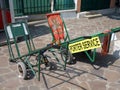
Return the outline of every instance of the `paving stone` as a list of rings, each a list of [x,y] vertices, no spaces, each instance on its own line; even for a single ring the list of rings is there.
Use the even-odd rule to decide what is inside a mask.
[[[57,78],[52,78],[51,76],[50,83],[47,84],[50,86],[56,86],[58,83],[58,85],[65,82],[64,80],[61,80]]]
[[[110,87],[107,90],[117,90],[116,88]],[[119,89],[118,89],[119,90]]]
[[[4,88],[3,84],[0,83],[0,90],[5,90],[5,86]]]
[[[0,78],[0,84],[4,82],[5,80],[1,75]]]
[[[15,88],[5,88],[2,90],[18,90],[17,87]]]
[[[18,79],[20,82],[22,86],[29,86],[34,85],[34,80],[23,80],[22,78],[18,78]]]
[[[30,85],[29,90],[40,90],[40,87],[36,86],[31,86]]]
[[[16,88],[20,85],[21,85],[18,78],[13,78],[15,79],[9,79],[9,80],[4,82],[3,85],[5,87],[10,89],[11,90],[14,88]]]
[[[87,82],[88,81],[92,81],[97,79],[99,78],[95,75],[88,73],[86,73]]]
[[[84,82],[84,81],[80,83],[80,87],[81,86],[85,88],[85,90],[91,90],[90,86],[89,86],[88,82]]]
[[[120,88],[120,83],[111,83],[109,86],[112,88],[118,89],[119,90]]]
[[[7,56],[3,56],[1,57],[0,55],[0,67],[7,67],[8,65],[8,57]]]
[[[79,85],[72,83],[66,82],[62,84],[59,86],[69,88],[69,90],[84,90],[85,88]],[[62,90],[61,87],[60,90]]]
[[[105,76],[107,80],[111,82],[115,82],[119,80],[118,79],[120,78],[120,72],[115,71],[111,70],[105,70],[104,76]]]
[[[90,86],[91,90],[106,90],[106,84],[108,84],[104,81],[100,80],[96,80],[94,81],[90,81],[88,82]]]
[[[17,73],[15,72],[11,72],[6,74],[2,77],[7,80],[12,79],[17,77]]]
[[[43,89],[44,90],[44,87],[45,88],[49,87],[47,88],[51,87],[51,83],[52,79],[49,77],[51,76],[43,75],[44,76],[40,75],[40,81],[37,80],[37,78],[35,79],[34,80],[35,85],[41,87],[39,88],[43,88]],[[47,85],[47,86],[46,87],[46,85]]]
[[[53,87],[44,89],[45,90],[61,90],[63,89],[59,88],[59,86],[57,86]]]
[[[86,63],[83,59],[83,57],[79,57],[79,61],[74,65],[68,65],[67,69],[66,71],[62,71],[58,70],[54,72],[58,73],[56,74],[52,72],[48,71],[46,73],[55,77],[57,77],[56,78],[50,77],[52,76],[45,75],[46,83],[47,83],[47,87],[46,88],[45,81],[41,74],[41,80],[40,82],[35,78],[28,80],[23,80],[18,78],[16,74],[17,68],[15,62],[14,64],[9,63],[8,58],[9,58],[7,46],[3,46],[1,47],[0,48],[0,90],[33,90],[63,90],[110,90],[119,90],[120,79],[119,74],[120,76],[120,67],[119,69],[120,63],[120,59],[114,60],[113,58],[114,61],[111,66],[109,66],[107,60],[106,62],[103,56],[102,59],[98,57],[103,64],[103,62],[108,66],[104,67],[104,66],[99,69],[100,70],[95,70],[91,65],[90,63]],[[66,25],[69,30],[68,31],[71,39],[76,38],[81,36],[90,35],[100,32],[103,32],[104,30],[113,28],[118,27],[120,26],[120,20],[117,20],[106,17],[108,16],[103,16],[103,17],[91,19],[82,18],[78,19],[65,19],[65,21]],[[30,29],[31,34],[32,32],[33,39],[35,43],[36,48],[42,48],[52,41],[52,37],[48,27],[48,25],[46,22],[42,23],[36,22],[38,23],[30,24],[29,23]],[[27,51],[23,48],[25,47],[24,42],[21,42],[19,45],[20,49],[22,49],[22,52],[24,53]],[[116,34],[118,39],[119,39],[120,35],[120,32]],[[70,78],[64,76],[70,76],[71,78],[70,82],[69,80]],[[104,80],[102,77],[106,78],[108,80]],[[112,58],[108,57],[108,61]],[[13,45],[11,46],[14,48],[16,47]],[[12,50],[16,52],[16,49]],[[112,51],[110,52],[111,54],[109,55],[112,55]],[[63,80],[56,79],[59,78],[60,78]],[[100,63],[97,64],[100,65]],[[5,60],[2,59],[4,58]],[[107,61],[107,65],[106,63]]]
[[[10,54],[8,52],[8,48],[4,48],[5,49],[1,52],[5,53],[3,54],[8,56]]]
[[[28,87],[20,87],[19,90],[28,90]]]
[[[82,75],[79,76],[81,77],[76,77],[76,79],[78,82],[87,81],[88,80],[86,74],[82,74]]]
[[[10,65],[10,69],[13,71],[17,71],[17,64],[13,64],[15,65]]]
[[[73,78],[68,81],[68,82],[77,86],[78,84],[78,87],[80,82],[77,80],[76,80],[78,76],[77,76]]]
[[[92,74],[98,76],[103,76],[104,70],[101,69],[97,70],[95,70],[94,67],[91,71]]]
[[[59,90],[70,90],[70,88],[66,86],[67,87],[60,87],[60,89]],[[55,89],[57,90],[59,89]]]
[[[119,66],[120,64],[120,60],[117,58],[113,65],[115,66]]]
[[[0,51],[0,56],[3,56],[4,54],[0,49],[1,53]]]
[[[0,73],[1,75],[6,74],[10,72],[11,72],[11,70],[7,68],[0,68]]]

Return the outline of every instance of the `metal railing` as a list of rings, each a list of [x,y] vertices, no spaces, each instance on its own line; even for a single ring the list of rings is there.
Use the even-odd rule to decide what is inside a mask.
[[[61,10],[76,9],[75,8],[74,0],[54,0],[54,11]]]
[[[25,15],[36,14],[46,13],[51,12],[51,4],[50,0],[13,0],[14,8],[15,16]]]
[[[74,0],[13,0],[14,9],[15,15],[16,16],[26,15],[37,14],[43,14],[47,13],[52,12],[53,9],[53,11],[64,10],[75,9],[75,5]]]

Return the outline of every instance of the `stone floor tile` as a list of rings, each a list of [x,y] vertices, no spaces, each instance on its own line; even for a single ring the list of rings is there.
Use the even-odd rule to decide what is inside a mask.
[[[86,90],[93,90],[89,87],[91,86],[87,83],[89,82],[84,82],[84,81],[80,83],[80,86],[84,87]]]
[[[8,59],[9,57],[8,50],[7,46],[3,46],[1,47],[0,48],[0,90],[33,90],[60,90],[108,90],[119,90],[120,78],[120,59],[115,60],[114,58],[108,57],[105,59],[104,57],[100,58],[101,56],[100,57],[96,57],[96,59],[99,59],[98,65],[99,67],[102,63],[103,65],[97,70],[96,71],[88,61],[87,63],[88,58],[86,59],[78,55],[79,57],[77,63],[73,65],[67,65],[67,67],[66,71],[58,70],[56,70],[55,72],[47,71],[43,72],[48,74],[49,75],[44,75],[44,77],[42,75],[41,73],[41,78],[40,82],[36,79],[38,78],[33,78],[29,80],[23,80],[18,78],[17,73],[17,68],[15,63],[9,63]],[[118,27],[120,27],[120,20],[118,20],[112,19],[106,16],[101,17],[92,19],[83,18],[77,19],[65,19],[65,23],[68,29],[69,34],[71,39],[87,35],[91,35],[99,32],[103,32],[104,30],[113,28]],[[44,23],[38,22],[33,24],[29,24],[30,32],[32,33],[33,39],[37,48],[41,48],[46,47],[46,45],[52,41],[52,37],[48,27],[47,21],[43,22]],[[24,42],[21,42],[19,45],[22,50],[22,51],[24,54],[26,50],[23,48],[25,47]],[[120,35],[120,32],[116,34],[118,39],[119,39]],[[112,56],[112,49],[111,52],[108,56]],[[111,63],[111,58],[114,62]],[[111,65],[108,64],[110,63]],[[47,76],[50,75],[52,76]],[[68,76],[70,77],[65,77]],[[44,78],[45,78],[45,80],[43,79]],[[47,82],[47,86],[46,84]]]
[[[19,89],[17,90],[28,90],[28,87],[24,86],[25,87],[19,87]]]
[[[4,82],[5,80],[1,75],[0,78],[0,84]]]
[[[90,81],[88,82],[91,89],[92,90],[106,90],[107,87],[106,86],[107,83],[104,81],[100,80],[96,80],[94,81]]]
[[[18,90],[17,86],[16,88],[5,88],[2,90]]]
[[[11,72],[6,74],[2,77],[7,80],[16,78],[18,76],[16,72]]]
[[[22,86],[29,86],[34,85],[34,80],[23,80],[22,78],[18,78]]]
[[[13,71],[17,71],[17,65],[15,64],[11,65],[8,67]]]
[[[104,73],[104,70],[103,69],[95,70],[94,67],[91,71],[91,74],[97,76],[95,77],[100,77],[98,76],[102,77]]]
[[[89,77],[88,78],[86,74],[82,74],[78,77],[76,77],[76,81],[78,81],[80,83],[84,81],[87,81]]]
[[[14,88],[16,88],[20,85],[21,85],[18,78],[13,78],[15,79],[10,79],[7,81],[6,81],[2,84],[5,88],[9,88],[11,90]]]
[[[29,90],[41,90],[40,87],[36,86],[31,86],[30,85]]]
[[[6,74],[10,72],[11,72],[11,70],[7,68],[0,68],[0,73],[1,75]]]
[[[0,69],[2,67],[3,68],[4,67],[8,67],[8,57],[6,56],[0,56]]]
[[[107,80],[107,81],[111,82],[115,82],[118,81],[119,77],[120,79],[120,72],[115,71],[111,70],[105,70],[105,71],[104,75]]]
[[[110,89],[111,88],[114,88],[119,90],[120,88],[120,83],[113,83],[109,84]]]

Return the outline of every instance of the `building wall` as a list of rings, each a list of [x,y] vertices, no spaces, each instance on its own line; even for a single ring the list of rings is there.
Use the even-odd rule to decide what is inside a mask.
[[[82,9],[82,0],[78,0],[78,3],[77,3],[77,12],[81,12],[81,9]],[[115,7],[115,0],[110,0],[110,4],[107,6],[108,8],[114,8]],[[90,5],[90,2],[92,4],[92,1],[95,1],[95,0],[86,0],[86,7],[87,7],[87,5]],[[100,0],[98,0],[98,2],[100,2]],[[97,0],[96,1],[97,2]],[[87,3],[87,2],[89,2]],[[94,2],[94,3],[96,3]],[[96,8],[95,9],[96,10]],[[104,0],[103,1],[104,1]],[[88,3],[89,3],[89,4]],[[98,4],[98,3],[97,4]],[[108,4],[108,3],[107,3]],[[99,5],[100,6],[100,5]],[[102,5],[103,6],[103,5]],[[104,7],[103,7],[104,8]],[[94,8],[93,8],[94,9]],[[98,9],[99,9],[99,8]]]
[[[110,7],[110,8],[114,8],[115,6],[115,1],[117,0],[111,0]]]

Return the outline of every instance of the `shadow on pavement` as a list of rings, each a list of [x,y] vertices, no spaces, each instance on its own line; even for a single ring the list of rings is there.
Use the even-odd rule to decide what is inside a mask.
[[[68,83],[82,89],[83,90],[87,90],[87,89],[83,87],[78,84],[75,84],[77,83],[70,81],[77,77],[86,73],[90,74],[99,78],[106,81],[107,79],[104,77],[95,73],[81,69],[70,65],[67,65],[67,67],[65,71],[61,70],[57,69],[59,70],[53,71],[48,72],[50,73],[42,72],[42,76],[44,80],[44,82],[46,86],[47,89],[51,89],[60,85],[64,83]],[[78,62],[81,62],[91,64],[95,70],[98,70],[103,67],[107,67],[111,65],[112,66],[120,68],[120,66],[113,65],[115,61],[119,59],[119,58],[114,56],[114,54],[119,54],[119,52],[114,52],[113,55],[109,54],[105,56],[102,56],[100,52],[99,54],[97,51],[96,56],[96,58],[94,63],[91,63],[89,59],[88,59],[84,53],[80,53],[74,54],[74,56]],[[48,76],[52,78],[50,79],[54,78],[60,80],[61,82],[51,86],[47,81],[46,76]],[[98,67],[97,69],[94,65],[97,65]],[[58,76],[53,76],[56,75]],[[65,78],[62,78],[63,77]]]
[[[49,28],[46,23],[48,22],[46,21],[41,20],[41,21],[34,22],[30,24],[28,24],[28,28],[30,31],[30,33],[32,36],[34,38],[44,35],[51,33],[50,32]],[[1,31],[0,34],[0,46],[5,45],[7,44],[5,31]],[[21,39],[21,41],[22,41],[22,40]]]
[[[56,70],[59,71],[59,72],[54,71],[50,71],[50,73],[46,73],[42,72],[42,76],[46,87],[48,89],[46,90],[51,90],[49,89],[53,90],[51,89],[65,83],[68,83],[82,89],[83,90],[87,90],[87,89],[81,86],[80,85],[70,81],[71,80],[75,78],[76,77],[80,76],[80,75],[85,73],[85,71],[77,70],[78,69],[74,70],[76,68],[68,67],[67,68],[65,71],[61,70]],[[48,76],[52,78],[54,78],[61,81],[61,82],[51,86],[51,84],[50,86],[48,82],[47,82],[46,76]],[[75,74],[70,76],[70,74],[73,74],[73,73]],[[64,74],[58,73],[60,72],[61,72]],[[53,76],[56,75],[57,74],[57,76]]]
[[[107,16],[109,18],[117,20],[120,20],[120,12],[116,12],[116,11],[110,14],[104,16]]]
[[[33,36],[33,38],[37,37],[51,33],[50,32],[49,27],[46,25],[48,25],[46,20],[40,20],[42,21],[37,21],[29,24],[28,27],[32,36]]]
[[[72,65],[67,65],[67,66],[66,70],[62,70],[58,69],[55,71],[53,70],[47,73],[43,71],[44,72],[41,72],[44,82],[45,86],[46,86],[47,90],[51,90],[50,89],[52,90],[52,88],[56,87],[62,84],[67,83],[77,87],[83,90],[87,90],[87,89],[78,84],[76,81],[75,82],[73,81],[72,80],[81,75],[88,73],[99,78],[104,79],[102,80],[107,80],[107,79],[101,76],[90,72],[85,70],[80,69],[76,67],[70,66]],[[50,85],[47,81],[46,75],[47,76],[52,77],[50,79],[52,80],[53,77],[55,79],[58,80],[62,81],[54,85]]]
[[[113,55],[109,54],[105,55],[106,56],[102,55],[100,54],[102,53],[96,52],[96,55],[95,62],[92,63],[85,54],[83,51],[82,53],[80,53],[74,54],[74,56],[76,59],[78,61],[90,64],[96,69],[99,69],[102,67],[107,67],[113,64],[114,64],[115,61],[119,59],[119,57],[115,57],[114,55],[116,52],[113,53]],[[96,68],[95,65],[99,67]],[[117,54],[119,54],[118,52]]]

